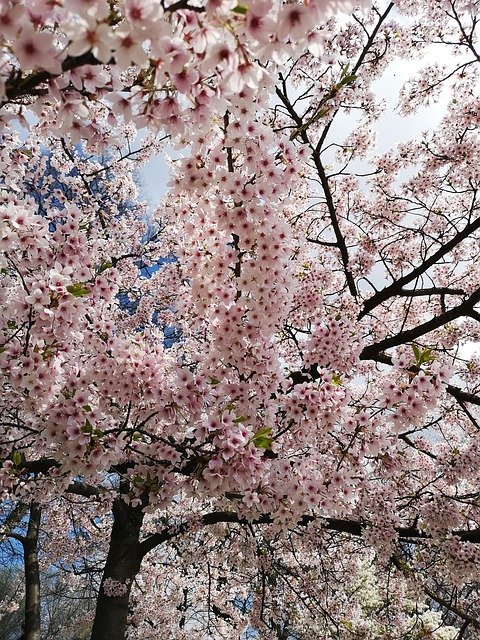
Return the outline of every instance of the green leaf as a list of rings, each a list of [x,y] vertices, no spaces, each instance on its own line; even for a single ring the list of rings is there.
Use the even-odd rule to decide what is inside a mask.
[[[349,75],[347,75],[340,80],[339,86],[341,87],[354,83],[357,78],[357,76],[353,74]]]
[[[401,570],[405,575],[409,575],[412,573],[412,569],[411,568],[408,564],[403,561],[399,560],[399,567]]]
[[[423,352],[422,353],[422,363],[430,363],[434,361],[435,357],[430,348],[425,348]]]
[[[413,350],[416,364],[420,364],[419,363],[421,356],[421,351],[418,346],[414,345],[412,345]]]
[[[304,131],[308,129],[309,126],[317,121],[328,113],[328,109],[324,108],[320,108],[309,120],[292,132],[290,136],[290,140],[293,140]]]
[[[335,373],[332,378],[332,383],[336,386],[340,386],[342,382],[340,374],[336,373]]]
[[[82,432],[87,434],[91,434],[93,430],[93,427],[89,420],[86,420],[85,424],[81,429]]]
[[[89,295],[92,291],[84,285],[85,284],[80,282],[75,284],[66,287],[67,291],[73,295],[75,297],[83,297]]]
[[[349,64],[348,64],[344,66],[341,72],[340,79],[343,80],[348,74],[350,66]]]
[[[238,14],[245,15],[247,12],[247,7],[243,5],[238,5],[232,9],[232,11]]]
[[[12,460],[15,466],[19,466],[21,464],[22,460],[22,456],[20,452],[19,451],[15,451],[12,455]]]
[[[419,367],[424,364],[428,364],[434,361],[435,357],[430,348],[427,347],[422,350],[421,348],[416,345],[412,345],[413,353],[414,351],[415,361],[416,365]]]
[[[350,67],[351,66],[347,64],[342,70],[340,75],[340,79],[338,84],[337,87],[341,87],[352,83],[356,80],[357,76],[355,74],[349,73]]]
[[[264,427],[255,433],[251,440],[251,441],[257,448],[266,449],[270,449],[273,439],[271,436],[272,432],[272,428],[268,427]]]
[[[112,262],[110,261],[105,261],[100,264],[97,270],[97,275],[99,275],[103,273],[105,271],[112,267]]]

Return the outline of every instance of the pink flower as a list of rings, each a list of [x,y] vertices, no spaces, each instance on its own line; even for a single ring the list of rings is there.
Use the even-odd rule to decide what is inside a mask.
[[[142,46],[142,41],[134,36],[130,30],[126,25],[122,25],[122,27],[116,31],[114,35],[115,41],[113,45],[115,53],[114,58],[121,69],[125,69],[132,65],[137,65],[141,68],[145,67],[148,63],[148,58]]]
[[[42,310],[44,306],[48,305],[50,301],[50,297],[48,293],[40,288],[35,288],[30,294],[25,297],[25,301],[29,304],[32,305],[35,309]]]
[[[316,57],[320,57],[322,55],[324,47],[325,37],[321,32],[317,31],[312,31],[307,35],[308,48],[309,52]]]
[[[228,71],[233,72],[237,69],[239,62],[237,53],[226,43],[218,43],[212,48],[209,56],[208,56],[203,64],[205,71],[217,69],[227,70]]]
[[[153,22],[159,19],[162,13],[162,9],[159,3],[155,0],[125,0],[124,11],[125,15],[129,22],[136,27],[145,28],[151,27]]]
[[[205,9],[207,13],[214,13],[216,12],[221,13],[225,13],[229,11],[234,8],[237,4],[237,0],[207,0],[206,4]]]
[[[257,493],[248,489],[244,492],[243,502],[246,506],[250,508],[257,505],[259,502],[259,498]]]
[[[261,43],[266,43],[270,41],[276,30],[274,21],[267,15],[273,6],[270,0],[254,0],[248,7],[246,18],[246,34],[251,38]]]
[[[70,72],[70,77],[73,85],[80,90],[83,88],[90,93],[95,93],[97,89],[108,83],[108,76],[102,68],[91,65],[87,65],[85,66]]]
[[[120,93],[109,96],[109,102],[111,103],[113,112],[118,119],[119,115],[128,121],[132,118],[132,109],[131,102],[128,96]]]
[[[29,27],[24,27],[15,41],[13,45],[13,51],[22,69],[26,71],[37,69],[44,69],[52,73],[57,74],[61,74],[61,64],[58,58],[58,53],[54,50],[52,35],[50,32],[42,31],[35,31]]]
[[[233,93],[239,92],[246,86],[252,89],[256,89],[260,83],[264,73],[262,69],[259,65],[246,62],[238,66],[237,69],[227,74],[224,86]]]
[[[185,69],[181,72],[176,74],[172,74],[172,81],[177,88],[181,93],[188,93],[197,82],[199,78],[199,73],[195,70],[189,70]]]
[[[183,69],[183,67],[189,63],[191,59],[191,55],[182,39],[180,38],[176,38],[164,37],[155,42],[152,42],[152,54],[160,59],[160,67],[167,66],[166,70],[172,73],[180,73]]]
[[[304,5],[290,4],[282,7],[279,17],[277,30],[278,38],[285,42],[289,39],[293,42],[304,37],[309,29],[313,26],[310,20],[311,16]]]
[[[14,39],[21,25],[21,20],[23,16],[25,7],[20,4],[12,6],[7,1],[1,9],[0,14],[0,35],[1,33],[5,39]]]
[[[106,63],[110,61],[114,44],[113,34],[110,27],[104,23],[98,23],[90,17],[89,18],[72,21],[65,27],[65,33],[69,36],[72,41],[68,50],[70,56],[79,56],[89,51],[100,61]]]

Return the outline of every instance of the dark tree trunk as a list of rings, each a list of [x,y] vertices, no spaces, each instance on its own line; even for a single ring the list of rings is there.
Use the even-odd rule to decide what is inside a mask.
[[[41,640],[40,631],[40,581],[38,557],[38,544],[39,530],[41,518],[41,507],[33,501],[30,507],[30,513],[27,534],[22,541],[24,553],[25,587],[25,614],[24,633],[22,637],[26,640]]]
[[[109,550],[104,570],[96,608],[91,640],[124,640],[126,630],[130,590],[134,579],[140,568],[142,557],[139,544],[140,532],[144,516],[143,505],[132,507],[124,502],[119,497],[114,500],[113,511],[114,520],[111,533]],[[120,596],[108,595],[112,582],[124,589]]]

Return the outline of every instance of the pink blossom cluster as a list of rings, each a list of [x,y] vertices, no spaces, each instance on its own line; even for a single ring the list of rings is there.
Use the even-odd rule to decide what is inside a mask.
[[[318,323],[313,329],[304,347],[304,360],[307,365],[315,364],[328,369],[336,368],[341,373],[351,373],[363,347],[363,339],[356,335],[357,331],[348,320],[343,322],[341,318],[326,318],[324,323]],[[333,354],[335,358],[334,367],[332,360]]]
[[[102,119],[112,125],[122,120],[155,130],[163,129],[175,135],[185,133],[187,123],[208,130],[211,115],[223,112],[232,97],[246,87],[254,89],[266,81],[264,64],[273,57],[277,61],[287,58],[294,44],[318,52],[321,38],[317,27],[328,14],[352,8],[350,2],[335,0],[283,5],[264,0],[259,0],[244,6],[229,0],[190,4],[186,1],[168,4],[156,0],[122,0],[111,9],[107,0],[91,1],[66,0],[58,3],[9,0],[2,5],[0,16],[0,42],[3,46],[0,71],[1,119],[6,122],[16,115],[26,124],[21,96],[11,83],[11,78],[22,72],[33,85],[47,86],[51,97],[45,99],[42,90],[31,107],[42,122],[55,124],[58,135],[70,135],[73,141],[95,139]]]

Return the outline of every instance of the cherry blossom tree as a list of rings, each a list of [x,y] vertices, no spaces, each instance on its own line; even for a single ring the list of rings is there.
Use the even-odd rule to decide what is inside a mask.
[[[48,505],[26,504],[20,501],[5,503],[2,512],[2,543],[0,548],[2,571],[0,585],[0,595],[2,606],[0,617],[0,636],[6,640],[17,640],[21,637],[36,635],[46,640],[85,640],[90,636],[92,608],[95,602],[97,589],[94,567],[88,563],[99,559],[103,541],[103,535],[95,535],[98,531],[87,518],[93,515],[88,503],[74,508],[65,500],[49,501]],[[65,536],[57,537],[60,530],[67,532]],[[24,576],[22,580],[22,565],[25,565]],[[96,555],[91,551],[95,545]]]
[[[30,525],[62,542],[61,550],[39,538],[47,563],[67,559],[73,568],[82,557],[99,590],[91,640],[157,638],[241,638],[256,631],[264,638],[476,638],[480,624],[478,599],[480,466],[478,356],[465,356],[464,344],[479,341],[479,187],[478,1],[400,0],[360,6],[339,0],[292,2],[105,0],[13,0],[2,5],[0,241],[1,484],[7,504],[30,505]],[[445,96],[449,104],[439,126],[380,154],[375,149],[375,131],[383,106],[376,87],[392,60],[414,58],[426,61],[402,90],[399,108],[405,117]],[[183,153],[172,164],[167,198],[153,213],[140,202],[131,170],[160,150],[166,138]],[[68,548],[74,517],[87,541],[102,541],[90,548]],[[179,340],[165,344],[167,327],[174,327]],[[336,127],[349,119],[354,123],[342,136]],[[135,152],[139,130],[149,136]],[[38,624],[25,638],[38,639]]]

